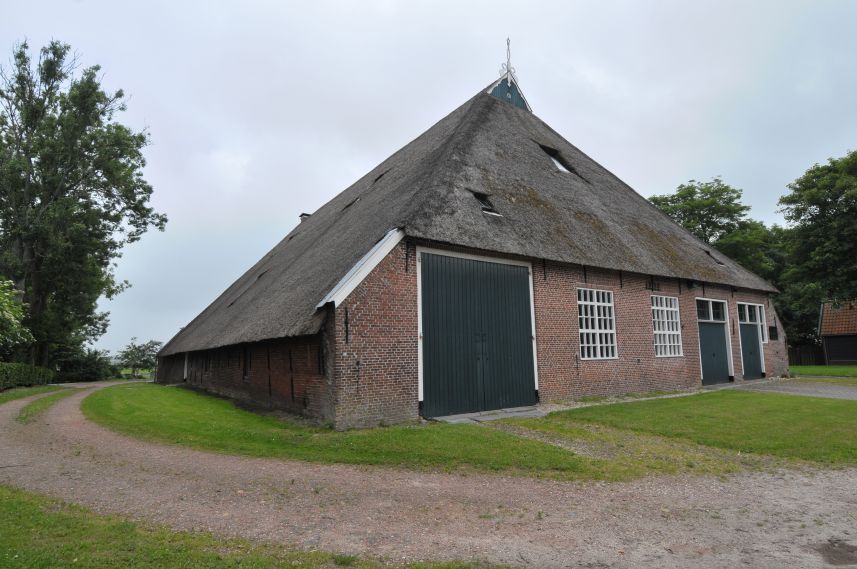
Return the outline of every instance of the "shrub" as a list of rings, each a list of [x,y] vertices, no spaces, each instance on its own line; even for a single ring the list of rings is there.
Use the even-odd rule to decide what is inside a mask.
[[[49,369],[22,363],[10,363],[0,362],[0,390],[12,387],[23,386],[41,385],[52,382],[54,378],[54,372]]]
[[[98,381],[115,377],[119,374],[118,370],[112,363],[106,351],[76,347],[58,349],[55,355],[58,369],[57,376],[57,382],[75,382]]]

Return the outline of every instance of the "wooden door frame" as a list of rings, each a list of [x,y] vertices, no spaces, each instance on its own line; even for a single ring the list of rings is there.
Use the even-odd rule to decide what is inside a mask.
[[[729,376],[734,380],[735,373],[731,341],[729,334],[731,319],[728,300],[708,297],[695,297],[694,302],[694,310],[697,332],[699,362],[700,368],[700,381],[704,381],[703,374],[701,339],[701,335],[699,331],[699,322],[723,324],[724,333],[726,342]],[[698,311],[696,303],[697,300],[702,300],[723,303],[725,307],[724,311],[725,321],[706,320],[700,321],[698,315]],[[740,340],[740,329],[739,331],[739,342]]]

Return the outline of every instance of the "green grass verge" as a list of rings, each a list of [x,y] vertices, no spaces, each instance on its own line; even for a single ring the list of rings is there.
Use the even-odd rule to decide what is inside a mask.
[[[16,419],[18,422],[26,424],[34,420],[40,414],[47,410],[58,401],[75,393],[75,389],[66,388],[36,400],[28,404],[21,409]]]
[[[34,395],[60,390],[62,387],[51,385],[42,385],[44,386],[22,387],[9,389],[0,392],[0,404]]]
[[[660,436],[625,431],[600,425],[577,423],[570,425],[561,412],[542,419],[510,420],[489,426],[432,424],[365,429],[341,432],[284,421],[239,409],[229,401],[181,389],[148,384],[112,386],[93,393],[83,401],[82,408],[87,417],[105,426],[135,437],[227,453],[303,460],[313,462],[381,465],[426,470],[489,471],[566,480],[625,480],[653,474],[723,474],[770,463],[760,459]]]
[[[681,439],[707,446],[809,461],[825,464],[857,464],[857,401],[839,400],[730,390],[691,396],[584,408],[555,413],[548,418],[552,421],[566,422],[570,425],[581,422],[598,423],[615,428]]]
[[[852,377],[857,378],[857,365],[826,366],[823,365],[819,366],[790,366],[790,371],[799,376],[805,375],[814,376]]]
[[[599,477],[598,466],[561,448],[475,425],[426,424],[355,430],[342,432],[285,421],[239,409],[229,401],[178,388],[147,384],[132,384],[109,387],[95,392],[83,400],[82,409],[88,418],[111,429],[140,438],[184,445],[207,450],[252,456],[295,459],[313,462],[382,465],[421,469],[499,471],[567,479]]]
[[[258,544],[240,539],[223,539],[207,533],[177,532],[163,526],[134,523],[120,517],[97,515],[86,509],[0,485],[0,566],[28,568],[64,567],[109,569],[204,568],[256,569],[288,567],[305,568],[328,568],[347,566],[363,569],[372,569],[388,565],[370,560],[361,560],[349,555],[337,555],[318,551],[306,552],[275,545]],[[464,563],[428,564],[407,565],[410,569],[464,569],[475,566]]]

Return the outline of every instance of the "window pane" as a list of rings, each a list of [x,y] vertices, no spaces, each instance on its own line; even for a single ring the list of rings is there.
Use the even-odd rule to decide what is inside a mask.
[[[742,323],[747,321],[746,316],[746,306],[743,304],[739,304],[738,307],[739,322],[743,322]]]
[[[725,316],[724,303],[714,301],[716,302],[711,302],[712,316],[711,320],[720,321],[725,321]]]
[[[696,300],[697,307],[697,311],[698,319],[703,320],[710,320],[709,305],[710,305],[709,301],[703,300]]]

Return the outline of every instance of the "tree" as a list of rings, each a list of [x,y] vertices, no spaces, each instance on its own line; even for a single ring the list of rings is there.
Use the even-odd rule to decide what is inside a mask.
[[[745,220],[750,207],[741,203],[742,192],[724,183],[718,176],[709,182],[699,182],[692,180],[685,184],[679,185],[675,193],[671,194],[651,196],[650,201],[665,213],[706,243],[712,244],[725,235],[736,231]]]
[[[137,371],[141,369],[151,369],[156,367],[157,363],[157,355],[162,346],[161,342],[151,340],[145,343],[137,344],[135,336],[131,341],[118,355],[119,364],[132,370],[132,376],[136,378],[138,376]]]
[[[736,229],[723,235],[712,244],[715,248],[747,269],[776,285],[780,280],[787,262],[787,255],[785,241],[788,230],[775,224],[769,228],[759,221],[748,219],[739,222]]]
[[[29,343],[33,341],[32,335],[22,322],[24,318],[24,307],[18,297],[19,295],[11,281],[0,278],[0,360],[8,358],[13,348],[20,345]]]
[[[840,301],[857,298],[857,150],[837,159],[830,158],[826,165],[815,165],[789,186],[789,192],[780,199],[783,214],[791,226],[792,235],[791,260],[790,267],[785,276],[790,283],[815,283],[821,295],[827,300]]]
[[[782,276],[782,289],[781,302],[784,306],[782,318],[794,343],[818,343],[817,328],[820,306],[823,301],[845,301],[857,298],[857,152],[850,152],[841,158],[828,160],[828,164],[812,166],[806,173],[789,185],[789,192],[780,199],[783,214],[790,224],[787,244],[790,263]]]
[[[776,284],[785,265],[786,255],[783,242],[785,230],[779,226],[767,227],[761,222],[746,217],[749,207],[741,203],[742,191],[726,184],[718,177],[709,182],[698,182],[693,180],[679,186],[674,194],[651,196],[650,201],[670,217],[704,241],[737,262],[745,268]]]
[[[77,62],[68,45],[54,41],[42,49],[35,65],[24,42],[14,50],[11,68],[0,68],[0,272],[13,278],[27,308],[25,320],[35,339],[26,357],[32,364],[47,365],[52,347],[84,343],[104,333],[108,316],[95,310],[99,296],[114,297],[128,284],[115,282],[113,267],[125,244],[138,240],[151,226],[163,230],[167,219],[149,206],[152,189],[141,174],[145,163],[142,151],[149,141],[147,132],[136,132],[114,120],[117,113],[125,110],[122,90],[107,94],[101,87],[98,66],[89,67],[77,74]]]

